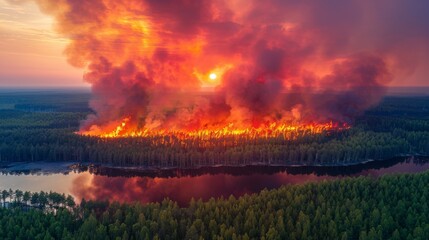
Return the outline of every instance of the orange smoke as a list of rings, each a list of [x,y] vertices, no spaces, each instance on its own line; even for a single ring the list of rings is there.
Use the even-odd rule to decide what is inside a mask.
[[[349,123],[366,109],[379,101],[385,90],[384,85],[390,81],[389,67],[385,60],[389,55],[380,51],[362,52],[362,46],[357,47],[347,41],[363,21],[352,11],[359,11],[360,7],[356,0],[337,5],[342,9],[334,10],[316,2],[311,6],[293,1],[241,1],[209,0],[199,1],[177,0],[156,1],[152,0],[101,0],[87,1],[65,0],[37,0],[43,11],[56,17],[58,31],[71,40],[65,52],[71,65],[85,68],[84,79],[91,84],[94,96],[89,105],[95,110],[82,124],[80,133],[105,137],[128,136],[148,136],[174,133],[200,136],[253,134],[259,136],[284,134],[295,131],[307,131],[315,133],[334,128],[331,122]]]

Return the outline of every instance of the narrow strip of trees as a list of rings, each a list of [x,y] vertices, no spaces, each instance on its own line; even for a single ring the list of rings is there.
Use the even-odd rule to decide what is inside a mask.
[[[61,208],[73,209],[76,205],[73,197],[69,195],[65,197],[65,194],[60,194],[52,191],[48,192],[44,192],[44,191],[32,193],[28,191],[24,192],[18,189],[14,191],[11,189],[7,190],[3,190],[0,192],[1,200],[1,205],[4,208],[14,208],[25,209],[36,208],[49,211],[57,210]]]

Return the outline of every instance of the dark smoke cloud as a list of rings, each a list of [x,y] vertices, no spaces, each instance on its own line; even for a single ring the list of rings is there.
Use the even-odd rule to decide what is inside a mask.
[[[97,114],[88,117],[82,128],[87,131],[90,127],[109,128],[126,117],[130,117],[133,128],[199,128],[212,125],[220,125],[231,122],[246,126],[275,121],[350,121],[366,109],[379,101],[385,91],[385,87],[392,79],[410,76],[418,65],[428,63],[429,17],[429,2],[424,0],[403,1],[399,0],[353,0],[303,1],[289,0],[247,1],[205,0],[201,1],[173,0],[120,1],[106,0],[78,1],[73,0],[35,0],[44,12],[54,16],[57,21],[57,30],[72,41],[65,51],[71,64],[85,68],[85,80],[92,84],[94,99],[90,102]],[[215,84],[208,81],[208,74],[217,71],[219,78]],[[211,94],[201,94],[200,87],[211,87]]]

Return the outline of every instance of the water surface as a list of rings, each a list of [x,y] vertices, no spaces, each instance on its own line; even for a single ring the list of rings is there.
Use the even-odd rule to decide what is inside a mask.
[[[194,170],[176,170],[152,172],[143,172],[130,169],[96,168],[84,171],[72,171],[66,174],[62,173],[42,174],[4,174],[0,174],[0,189],[20,189],[26,191],[53,191],[72,195],[79,201],[83,198],[88,199],[127,202],[139,201],[144,203],[162,200],[167,197],[183,205],[193,198],[206,200],[212,197],[216,198],[221,196],[228,197],[232,195],[237,196],[259,192],[263,189],[274,189],[286,184],[302,184],[308,182],[316,182],[347,177],[366,176],[377,177],[389,173],[415,173],[429,170],[429,161],[413,159],[392,159],[386,161],[346,167],[264,167],[260,166],[244,167],[225,167]]]

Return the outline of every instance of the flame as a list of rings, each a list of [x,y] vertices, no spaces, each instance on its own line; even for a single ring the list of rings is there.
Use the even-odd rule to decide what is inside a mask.
[[[61,1],[46,0],[38,2],[43,10],[56,18],[58,32],[71,40],[65,52],[71,64],[84,69],[84,80],[91,84],[94,96],[88,105],[94,110],[82,123],[80,134],[104,138],[170,136],[205,139],[239,136],[254,138],[282,136],[289,139],[302,134],[318,134],[326,131],[347,129],[348,125],[329,121],[349,122],[380,100],[390,76],[383,54],[361,53],[361,49],[352,49],[343,44],[333,44],[347,39],[349,31],[340,34],[324,25],[321,32],[310,8],[295,8],[279,1],[249,2],[240,0],[224,1]],[[303,10],[305,14],[293,14],[298,9]]]
[[[320,134],[324,132],[345,130],[350,128],[349,124],[343,123],[341,124],[332,122],[322,123],[295,124],[277,123],[275,122],[256,127],[236,127],[232,122],[222,127],[214,127],[203,129],[188,130],[186,129],[143,129],[139,130],[129,125],[128,125],[131,119],[130,117],[126,117],[115,127],[113,131],[107,132],[100,131],[95,125],[87,131],[80,132],[80,134],[88,136],[96,136],[102,138],[137,138],[154,137],[173,136],[179,139],[193,139],[206,140],[229,137],[234,136],[245,137],[249,139],[268,138],[282,137],[289,140],[294,138],[299,135],[309,135]]]

